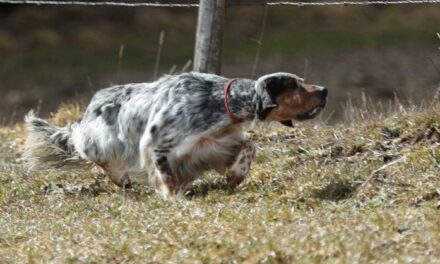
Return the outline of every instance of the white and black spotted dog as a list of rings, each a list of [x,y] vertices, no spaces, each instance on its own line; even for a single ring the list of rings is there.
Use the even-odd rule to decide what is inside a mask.
[[[133,177],[142,177],[165,197],[170,197],[182,190],[205,171],[213,169],[226,174],[227,184],[232,188],[241,183],[248,172],[255,153],[255,147],[242,133],[243,129],[253,121],[279,121],[285,125],[292,125],[292,120],[304,120],[313,118],[322,110],[327,100],[327,89],[320,86],[305,84],[301,78],[289,73],[276,73],[263,76],[257,80],[245,79],[231,79],[211,74],[203,74],[194,72],[162,77],[157,82],[120,85],[101,90],[94,95],[81,120],[67,127],[57,127],[30,114],[26,118],[29,133],[25,144],[23,156],[31,166],[64,165],[79,164],[83,161],[91,162],[101,167],[115,184],[122,187],[130,187]]]

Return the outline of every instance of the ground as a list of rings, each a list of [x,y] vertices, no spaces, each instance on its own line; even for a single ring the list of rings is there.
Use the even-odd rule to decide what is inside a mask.
[[[402,262],[433,263],[440,261],[440,106],[427,104],[423,109],[396,107],[385,117],[381,117],[373,110],[351,110],[352,121],[330,127],[320,122],[297,124],[294,129],[275,126],[255,128],[248,133],[257,145],[257,156],[248,179],[234,191],[226,189],[223,177],[213,174],[196,183],[185,195],[181,195],[173,201],[164,201],[152,191],[141,186],[125,191],[113,185],[97,172],[66,171],[62,169],[45,171],[25,171],[19,153],[25,134],[22,124],[0,128],[0,255],[4,263],[29,262],[94,262],[119,263],[123,262],[220,263],[322,263],[398,263]],[[54,123],[65,124],[79,115],[80,106],[65,106],[51,118]]]

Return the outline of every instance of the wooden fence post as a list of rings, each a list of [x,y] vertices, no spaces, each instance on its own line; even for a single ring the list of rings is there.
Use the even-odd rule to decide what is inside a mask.
[[[219,74],[221,73],[222,50],[223,46],[223,30],[226,5],[226,0],[200,0],[196,38],[194,57],[194,71]]]

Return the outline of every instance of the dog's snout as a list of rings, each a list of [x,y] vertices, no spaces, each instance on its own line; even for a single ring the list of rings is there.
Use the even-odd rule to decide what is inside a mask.
[[[326,100],[328,95],[328,89],[324,87],[322,87],[321,91],[320,89],[320,93],[319,95],[321,100]]]

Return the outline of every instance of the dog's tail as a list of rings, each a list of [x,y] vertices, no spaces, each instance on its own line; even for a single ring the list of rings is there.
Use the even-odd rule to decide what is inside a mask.
[[[82,166],[85,161],[81,159],[78,153],[75,149],[72,140],[72,135],[70,127],[59,127],[50,124],[46,121],[40,118],[35,117],[34,113],[31,111],[25,118],[28,134],[24,145],[22,157],[31,168],[36,168],[59,167],[69,165],[74,165],[75,167]]]

